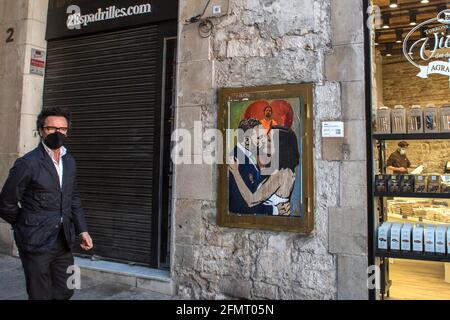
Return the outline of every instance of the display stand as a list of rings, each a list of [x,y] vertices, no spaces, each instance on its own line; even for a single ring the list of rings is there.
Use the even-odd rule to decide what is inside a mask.
[[[450,256],[446,255],[409,252],[386,250],[377,250],[377,241],[374,241],[374,248],[375,256],[380,259],[381,283],[381,297],[384,301],[385,296],[389,297],[389,291],[392,283],[389,279],[389,267],[388,258],[394,258],[431,261],[450,262]],[[450,133],[425,133],[403,134],[374,134],[373,137],[377,142],[379,170],[381,174],[386,174],[386,145],[385,141],[392,140],[429,140],[450,139]],[[450,199],[450,193],[404,193],[374,192],[379,214],[378,225],[380,225],[388,219],[385,207],[385,198],[390,197],[421,198],[441,198]],[[446,274],[446,278],[450,281],[450,275]],[[450,270],[450,265],[446,265]]]

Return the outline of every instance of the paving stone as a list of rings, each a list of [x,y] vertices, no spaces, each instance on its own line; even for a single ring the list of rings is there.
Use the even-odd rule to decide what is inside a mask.
[[[179,298],[150,291],[145,289],[119,284],[112,281],[104,281],[86,275],[82,275],[81,282],[81,290],[76,290],[71,300],[168,300],[177,299]],[[0,254],[0,300],[27,300],[25,277],[23,271],[20,260],[10,256]]]

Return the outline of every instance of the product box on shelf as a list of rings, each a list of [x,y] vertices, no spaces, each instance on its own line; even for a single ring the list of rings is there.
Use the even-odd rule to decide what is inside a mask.
[[[434,106],[427,106],[424,110],[424,129],[425,133],[435,133],[439,132],[439,125],[438,110],[439,109]]]
[[[413,251],[418,252],[423,252],[423,245],[424,233],[424,229],[423,225],[417,224],[413,230]]]
[[[400,191],[406,193],[410,193],[414,192],[414,184],[415,176],[413,175],[403,175],[401,176],[400,187]]]
[[[440,109],[440,117],[441,121],[440,122],[440,126],[441,132],[450,132],[450,106],[442,106]]]
[[[424,240],[425,248],[425,252],[431,253],[435,253],[435,239],[436,229],[434,225],[426,225],[424,233]]]
[[[380,226],[378,228],[378,248],[380,249],[387,250],[388,248],[388,244],[390,240],[390,233],[392,225],[393,224],[389,222],[385,222]]]
[[[422,108],[418,105],[413,105],[408,109],[407,116],[407,124],[408,122],[407,128],[408,133],[423,133],[424,131],[423,118],[423,112]]]
[[[447,240],[447,254],[450,254],[450,226],[447,230],[447,235],[446,240],[447,238],[446,242]]]
[[[436,229],[436,237],[435,239],[436,253],[445,254],[446,252],[446,239],[447,227],[444,225],[438,225]]]
[[[400,250],[401,236],[402,223],[393,223],[392,228],[391,226],[390,243],[390,249],[393,250]]]
[[[414,178],[414,192],[419,193],[426,193],[427,191],[427,176],[425,175],[415,175]]]
[[[386,175],[381,175],[381,174],[375,176],[375,190],[380,193],[387,192],[387,180]]]
[[[441,188],[440,189],[441,178],[440,180],[440,175],[429,175],[428,178],[428,192],[431,193],[439,193]]]
[[[390,108],[384,106],[377,109],[377,122],[376,133],[381,134],[390,134],[391,132],[391,112]]]
[[[413,224],[409,223],[405,223],[402,228],[401,231],[401,250],[404,251],[411,251],[412,247],[411,246],[412,232],[413,228]]]
[[[393,193],[398,193],[400,190],[400,176],[398,175],[388,175],[387,179],[388,183],[388,192]]]
[[[396,105],[391,111],[391,118],[392,132],[393,134],[397,134],[406,133],[406,110],[403,106],[399,105]]]
[[[450,193],[450,175],[441,175],[441,193]]]

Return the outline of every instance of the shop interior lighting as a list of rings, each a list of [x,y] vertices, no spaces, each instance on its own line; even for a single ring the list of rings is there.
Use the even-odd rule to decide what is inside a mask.
[[[417,12],[418,11],[414,10],[412,11],[411,11],[409,15],[410,19],[410,23],[408,23],[412,26],[418,25],[417,24]]]
[[[392,55],[392,48],[393,48],[392,44],[386,44],[386,55],[387,57],[391,57]]]
[[[390,0],[390,2],[389,7],[392,8],[398,8],[398,0]]]
[[[402,43],[403,37],[403,30],[401,29],[396,29],[396,43]]]
[[[383,15],[383,23],[382,28],[384,29],[386,29],[390,28],[390,15],[391,14],[387,13]]]

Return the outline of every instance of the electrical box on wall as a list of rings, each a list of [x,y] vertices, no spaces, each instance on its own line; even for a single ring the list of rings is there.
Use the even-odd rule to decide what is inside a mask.
[[[229,14],[229,0],[212,0],[206,9],[204,16],[204,18],[217,17],[219,17],[224,16]]]

